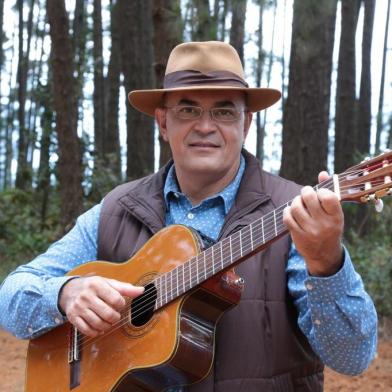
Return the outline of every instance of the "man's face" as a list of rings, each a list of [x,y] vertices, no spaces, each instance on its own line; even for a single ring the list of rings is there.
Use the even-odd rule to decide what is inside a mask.
[[[252,114],[246,111],[244,93],[236,91],[187,91],[182,92],[171,92],[166,95],[164,107],[156,110],[156,118],[159,125],[161,134],[164,140],[169,142],[177,171],[181,170],[183,174],[196,176],[200,175],[215,176],[217,180],[225,176],[235,175],[239,162],[240,152],[250,125]],[[174,108],[179,106],[196,106],[205,109],[200,118],[196,119],[180,119]],[[238,112],[238,118],[233,121],[221,121],[211,118],[209,110],[213,108],[230,108]]]

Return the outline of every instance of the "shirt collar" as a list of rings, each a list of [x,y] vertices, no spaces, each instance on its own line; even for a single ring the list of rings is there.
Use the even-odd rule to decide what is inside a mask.
[[[245,160],[242,154],[240,156],[240,165],[236,175],[232,182],[225,187],[222,191],[214,195],[209,197],[201,202],[201,204],[207,201],[219,198],[223,200],[226,215],[234,203],[235,198],[243,175],[245,168]],[[187,197],[180,191],[175,172],[175,168],[174,163],[170,168],[167,175],[164,187],[164,197],[166,204],[167,209],[169,209],[170,201],[172,197]]]

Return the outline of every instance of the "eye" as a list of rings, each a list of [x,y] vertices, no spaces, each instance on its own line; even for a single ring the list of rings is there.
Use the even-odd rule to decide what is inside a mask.
[[[237,117],[237,111],[233,108],[214,108],[213,110],[213,114],[214,116],[217,120],[230,121],[235,120]]]
[[[192,106],[179,106],[177,109],[177,114],[181,116],[193,117],[197,117],[198,116],[200,112],[200,108]]]

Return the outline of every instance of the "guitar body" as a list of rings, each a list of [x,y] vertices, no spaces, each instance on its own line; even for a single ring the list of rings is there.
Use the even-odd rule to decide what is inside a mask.
[[[66,323],[37,338],[30,341],[27,355],[26,378],[26,392],[59,391],[89,392],[100,391],[124,392],[129,391],[162,391],[171,386],[191,384],[205,378],[209,372],[213,363],[215,330],[218,320],[225,311],[239,302],[242,289],[234,283],[236,277],[231,271],[219,274],[154,312],[151,318],[142,325],[133,326],[129,308],[122,314],[126,321],[108,334],[95,338],[80,337],[86,342],[80,345],[79,360],[70,364],[68,359],[71,347],[71,337],[74,329],[70,323]],[[163,229],[150,239],[134,257],[122,264],[103,262],[93,262],[82,265],[72,271],[69,275],[97,275],[128,282],[137,285],[146,285],[159,275],[171,270],[196,255],[201,251],[198,239],[186,226],[174,225]]]

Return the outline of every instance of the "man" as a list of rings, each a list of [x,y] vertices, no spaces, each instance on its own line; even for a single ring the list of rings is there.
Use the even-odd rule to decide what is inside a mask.
[[[337,195],[326,189],[315,191],[309,187],[300,189],[297,185],[262,171],[257,160],[242,148],[250,126],[253,112],[266,108],[278,100],[281,93],[271,89],[252,89],[247,86],[239,57],[230,45],[219,42],[193,42],[177,46],[172,52],[167,65],[164,89],[134,91],[128,96],[132,105],[148,115],[154,115],[163,138],[170,144],[174,160],[154,175],[120,186],[106,196],[102,203],[81,216],[73,230],[31,263],[20,267],[5,280],[0,292],[1,325],[16,335],[25,338],[35,337],[68,319],[85,335],[96,336],[107,330],[119,319],[125,296],[133,298],[142,293],[143,289],[130,284],[97,276],[78,278],[63,277],[69,270],[87,261],[98,259],[116,262],[127,260],[155,233],[166,225],[179,223],[194,227],[207,242],[219,240],[235,232],[295,197],[290,207],[285,208],[283,221],[292,235],[283,237],[239,266],[236,272],[245,279],[245,287],[240,304],[225,314],[218,325],[215,363],[209,377],[189,389],[197,391],[322,391],[323,363],[343,373],[356,374],[366,369],[374,355],[377,335],[377,318],[373,304],[341,243],[343,228],[343,214]],[[320,182],[329,176],[324,172],[319,175]]]

